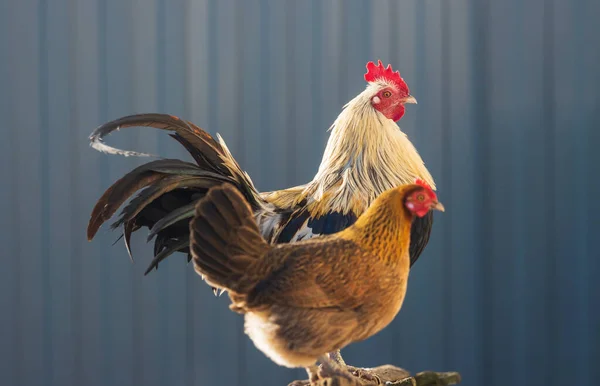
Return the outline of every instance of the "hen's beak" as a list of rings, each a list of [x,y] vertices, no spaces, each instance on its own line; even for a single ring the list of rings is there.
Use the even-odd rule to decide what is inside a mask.
[[[414,96],[410,95],[401,101],[404,103],[408,103],[417,104],[417,101]]]
[[[442,212],[446,211],[445,210],[445,209],[441,202],[437,201],[432,205],[432,207],[430,208],[438,210]]]

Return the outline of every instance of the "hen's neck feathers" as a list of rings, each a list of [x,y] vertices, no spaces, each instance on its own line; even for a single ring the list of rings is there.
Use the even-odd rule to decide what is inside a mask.
[[[399,188],[387,190],[378,197],[366,211],[352,226],[340,232],[338,237],[350,240],[367,250],[371,251],[381,259],[409,264],[409,256],[410,234],[412,223],[414,216],[405,207],[405,198],[408,191],[414,189],[414,185],[404,185]]]
[[[416,178],[421,178],[435,190],[435,184],[432,177],[414,146],[396,123],[382,115],[371,106],[370,98],[378,84],[373,84],[346,105],[331,127],[331,133],[318,172],[301,195],[300,199],[307,199],[310,212],[314,215],[324,214],[331,210],[347,213],[351,210],[360,215],[373,201],[378,196],[385,191],[403,184],[414,183]]]

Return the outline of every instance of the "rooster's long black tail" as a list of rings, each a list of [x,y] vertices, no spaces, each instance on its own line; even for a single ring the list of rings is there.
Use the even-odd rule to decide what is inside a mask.
[[[248,175],[243,172],[219,136],[216,140],[209,134],[192,123],[167,114],[139,114],[121,118],[101,125],[90,136],[91,146],[100,151],[113,154],[141,156],[150,156],[146,154],[122,150],[108,146],[103,141],[103,137],[118,129],[145,126],[173,132],[170,136],[182,144],[195,160],[196,164],[175,159],[160,159],[149,162],[134,169],[110,186],[100,198],[93,209],[87,231],[88,240],[92,240],[102,224],[112,217],[115,213],[128,199],[137,194],[123,209],[119,218],[110,228],[114,229],[122,226],[125,245],[131,257],[130,242],[131,234],[143,227],[150,229],[148,240],[156,237],[154,244],[154,258],[146,273],[158,267],[159,262],[175,252],[187,253],[189,262],[191,258],[189,247],[189,223],[194,214],[194,206],[206,193],[210,188],[225,183],[233,184],[243,195],[253,210],[259,210],[264,204]]]

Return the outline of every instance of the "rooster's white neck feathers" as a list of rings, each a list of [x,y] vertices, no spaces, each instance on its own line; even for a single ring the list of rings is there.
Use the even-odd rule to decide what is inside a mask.
[[[370,100],[380,87],[387,86],[382,82],[370,84],[367,89],[345,105],[343,110],[330,128],[331,132],[319,169],[313,180],[307,185],[302,195],[308,202],[309,209],[313,215],[323,214],[330,210],[345,212],[352,210],[358,215],[368,208],[374,199],[385,191],[403,184],[414,183],[416,178],[424,179],[435,190],[435,185],[432,177],[414,146],[396,123],[373,108]]]

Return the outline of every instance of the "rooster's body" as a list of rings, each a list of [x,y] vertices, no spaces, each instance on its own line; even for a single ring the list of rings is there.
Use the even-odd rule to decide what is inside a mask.
[[[95,148],[104,152],[127,155],[147,155],[140,153],[118,150],[104,144],[101,139],[115,130],[128,127],[147,126],[174,132],[172,136],[184,146],[195,160],[196,164],[175,160],[157,160],[138,167],[112,185],[98,201],[92,213],[88,229],[88,239],[92,239],[101,225],[112,216],[130,196],[143,189],[124,209],[120,218],[112,228],[123,226],[123,233],[128,251],[130,234],[144,226],[151,229],[150,237],[155,237],[155,258],[148,269],[157,267],[160,261],[177,251],[189,254],[187,226],[193,214],[194,205],[210,187],[225,182],[231,182],[242,191],[252,207],[262,235],[271,243],[286,243],[337,232],[351,225],[380,193],[388,189],[421,178],[435,189],[435,183],[414,146],[393,120],[387,118],[369,103],[370,97],[389,82],[379,79],[370,83],[366,90],[348,103],[331,127],[331,134],[318,172],[313,180],[308,184],[278,191],[259,193],[235,160],[220,137],[216,140],[194,124],[166,114],[139,114],[118,119],[100,126],[90,137]],[[414,222],[411,243],[411,264],[416,261],[429,239],[433,217],[429,215]]]

